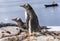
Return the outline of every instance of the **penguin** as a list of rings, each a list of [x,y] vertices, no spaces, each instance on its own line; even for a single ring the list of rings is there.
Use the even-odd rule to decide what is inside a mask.
[[[17,22],[18,26],[24,28],[22,29],[27,29],[26,25],[27,24],[23,22],[21,18],[13,18],[15,19],[11,19],[16,22]]]
[[[30,29],[28,30],[32,30],[29,32],[39,32],[40,28],[40,27],[39,23],[38,18],[34,10],[31,5],[27,3],[28,4],[20,5],[20,7],[23,7],[26,11],[26,16],[27,16],[26,21],[27,27]]]

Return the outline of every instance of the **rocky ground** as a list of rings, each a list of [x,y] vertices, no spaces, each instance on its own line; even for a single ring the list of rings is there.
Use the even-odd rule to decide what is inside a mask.
[[[4,27],[0,28],[0,41],[60,41],[60,33],[55,31],[56,32],[46,32],[42,33],[36,32],[37,33],[32,33],[32,35],[30,35],[27,33],[26,32],[22,32],[20,33],[20,28],[19,27],[11,26],[6,26],[8,27]],[[20,34],[18,34],[19,32]]]

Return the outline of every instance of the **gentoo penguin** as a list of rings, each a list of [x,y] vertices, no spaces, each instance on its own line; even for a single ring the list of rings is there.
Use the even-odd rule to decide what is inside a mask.
[[[13,20],[13,21],[17,22],[17,23],[20,28],[27,29],[26,25],[27,24],[23,22],[21,18],[15,18],[11,20]]]
[[[38,18],[35,12],[31,6],[31,5],[27,3],[28,4],[21,5],[19,6],[25,8],[26,12],[26,16],[27,16],[26,20],[28,21],[26,21],[28,28],[29,26],[29,31],[31,29],[30,33],[31,32],[38,32],[40,29]]]

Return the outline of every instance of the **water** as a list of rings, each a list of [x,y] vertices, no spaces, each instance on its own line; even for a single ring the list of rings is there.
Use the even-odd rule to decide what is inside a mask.
[[[47,30],[50,31],[60,31],[60,26],[46,26],[52,29]]]
[[[14,22],[10,19],[18,17],[23,18],[21,19],[25,22],[24,9],[19,6],[20,5],[26,3],[32,4],[31,5],[35,11],[38,17],[40,25],[51,26],[60,26],[60,0],[55,0],[57,4],[58,2],[59,6],[58,7],[54,7],[53,9],[53,7],[49,8],[45,8],[44,5],[45,4],[53,3],[51,2],[54,0],[0,0],[0,22],[6,22],[4,23],[9,22],[13,23]]]

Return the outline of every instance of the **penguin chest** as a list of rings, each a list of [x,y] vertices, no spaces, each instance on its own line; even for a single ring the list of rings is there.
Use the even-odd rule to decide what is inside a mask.
[[[27,11],[25,11],[25,19],[27,19]]]

